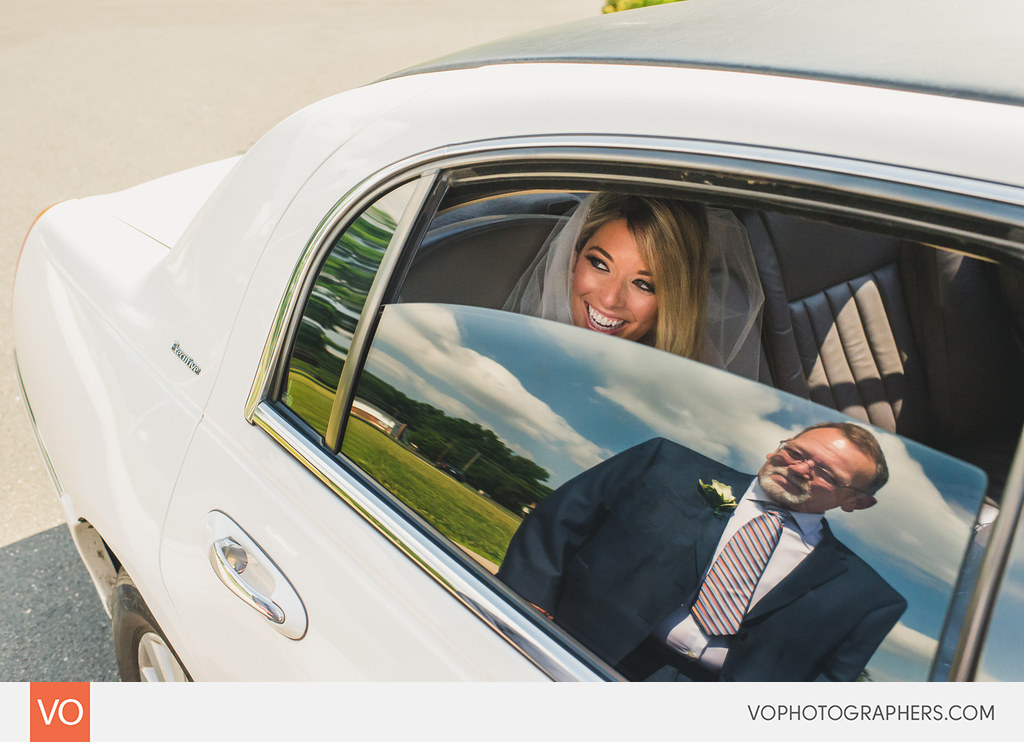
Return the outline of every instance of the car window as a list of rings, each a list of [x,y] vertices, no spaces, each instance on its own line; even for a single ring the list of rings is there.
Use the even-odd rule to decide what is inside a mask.
[[[325,435],[334,397],[354,331],[378,268],[395,232],[396,226],[414,190],[414,183],[408,183],[388,193],[366,208],[334,239],[307,299],[296,333],[285,380],[281,401],[321,435]]]
[[[998,595],[987,633],[988,637],[979,662],[979,671],[977,679],[989,681],[1019,681],[1021,677],[1021,646],[1019,641],[1020,617],[1024,608],[1024,519],[1017,524],[1007,569],[1003,575]],[[983,546],[990,536],[990,523],[979,529],[976,541]]]
[[[554,551],[525,524],[545,521],[572,481],[653,448],[684,449],[751,480],[780,443],[815,422],[844,420],[873,431],[890,463],[891,478],[871,507],[836,507],[826,519],[830,532],[851,552],[862,573],[877,575],[897,615],[879,637],[861,638],[854,626],[837,640],[878,646],[857,679],[916,680],[946,677],[985,547],[984,534],[995,515],[1024,414],[1020,328],[1020,268],[966,255],[959,237],[953,244],[835,222],[829,218],[699,202],[675,185],[630,186],[578,177],[493,184],[474,170],[464,188],[442,184],[432,200],[437,214],[409,239],[360,368],[339,399],[351,399],[346,421],[332,420],[331,429],[343,428],[341,460],[370,476],[382,499],[501,593],[508,586],[530,606],[548,598],[512,575],[524,554]],[[755,315],[747,293],[719,292],[718,303],[737,312],[721,328],[741,327],[753,341],[754,366],[738,370],[722,357],[687,358],[576,326],[568,316],[552,321],[513,311],[508,299],[539,266],[548,249],[595,193],[611,188],[684,201],[725,217],[732,235],[740,234],[750,258],[740,272],[752,272],[759,292]],[[317,279],[298,331],[282,401],[321,434],[341,408],[334,396],[359,312],[402,207],[376,212],[374,205],[341,234]],[[622,657],[608,652],[571,617],[555,615],[555,623],[615,669]],[[567,570],[587,571],[609,551],[558,542]],[[832,482],[853,482],[797,447],[793,457]],[[638,535],[659,518],[640,509],[619,519]],[[710,501],[721,496],[714,475],[695,477]],[[644,581],[625,577],[619,582],[644,589]],[[853,659],[835,673],[848,676]],[[637,551],[652,541],[640,535]]]
[[[756,473],[769,450],[810,423],[844,418],[831,409],[687,359],[575,327],[489,309],[437,304],[396,304],[384,310],[360,380],[341,452],[383,485],[456,548],[490,573],[499,573],[517,528],[559,488],[617,454],[654,441],[668,441],[739,472]],[[908,606],[861,676],[876,680],[926,680],[943,640],[943,627],[987,485],[980,469],[910,441],[875,429],[892,472],[875,508],[827,517],[834,535],[907,601]],[[638,548],[663,516],[641,508],[627,517],[637,539],[629,548]],[[678,486],[696,489],[702,476]],[[718,469],[709,469],[706,484],[711,485]]]
[[[837,223],[828,219],[757,209],[704,204],[711,225],[728,218],[730,245],[739,231],[749,246],[750,262],[721,271],[713,266],[706,307],[718,306],[722,321],[706,331],[720,352],[704,352],[699,358],[964,459],[984,469],[990,480],[990,498],[998,501],[1024,421],[1024,349],[1020,343],[1024,279],[1020,266],[971,257],[960,240],[947,245]],[[450,194],[414,256],[397,300],[455,304],[526,311],[509,304],[528,276],[546,267],[537,263],[588,194],[624,186],[590,184],[572,191],[533,187],[482,198],[475,192]],[[661,188],[650,193],[686,202],[693,195]],[[752,271],[764,301],[755,305],[746,279]],[[529,312],[552,319],[556,314],[547,306]],[[742,343],[731,347],[729,340],[745,333]],[[713,227],[708,241],[719,240]]]

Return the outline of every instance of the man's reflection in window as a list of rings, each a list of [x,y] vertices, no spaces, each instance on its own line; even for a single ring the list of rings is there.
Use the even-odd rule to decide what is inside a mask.
[[[874,436],[862,427],[846,423],[825,423],[807,428],[770,451],[756,476],[738,472],[667,439],[654,439],[619,454],[566,483],[536,508],[515,534],[498,576],[631,680],[713,680],[792,681],[854,680],[907,607],[905,599],[833,535],[822,514],[837,508],[851,512],[876,505],[876,494],[889,478],[885,458]]]

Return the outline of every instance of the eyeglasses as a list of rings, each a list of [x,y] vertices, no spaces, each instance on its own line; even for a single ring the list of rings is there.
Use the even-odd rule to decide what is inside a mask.
[[[776,452],[790,465],[802,463],[806,463],[812,476],[820,486],[830,489],[860,489],[851,487],[851,482],[843,482],[834,472],[794,445],[789,439],[780,442]]]

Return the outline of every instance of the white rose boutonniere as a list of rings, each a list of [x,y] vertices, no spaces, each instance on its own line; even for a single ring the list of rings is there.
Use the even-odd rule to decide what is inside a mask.
[[[699,479],[698,485],[705,499],[712,508],[716,517],[723,517],[726,512],[736,509],[737,501],[733,495],[731,486],[714,479],[708,484]]]

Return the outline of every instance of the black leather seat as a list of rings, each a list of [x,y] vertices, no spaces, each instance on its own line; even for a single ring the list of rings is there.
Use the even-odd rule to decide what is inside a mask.
[[[981,466],[989,473],[993,490],[1000,490],[1024,419],[1021,356],[1012,331],[1011,314],[1001,301],[996,266],[955,253],[890,237],[786,215],[745,212],[739,214],[748,231],[766,296],[762,336],[772,382],[777,387],[929,445]]]
[[[400,301],[448,303],[500,309],[521,275],[525,272],[549,236],[568,219],[563,214],[579,202],[572,194],[522,194],[461,207],[435,219],[421,243],[401,290]]]
[[[466,305],[500,309],[521,275],[525,272],[548,236],[564,220],[546,215],[512,215],[499,218],[484,218],[463,222],[428,236],[403,286],[400,299],[404,302],[424,301]]]

